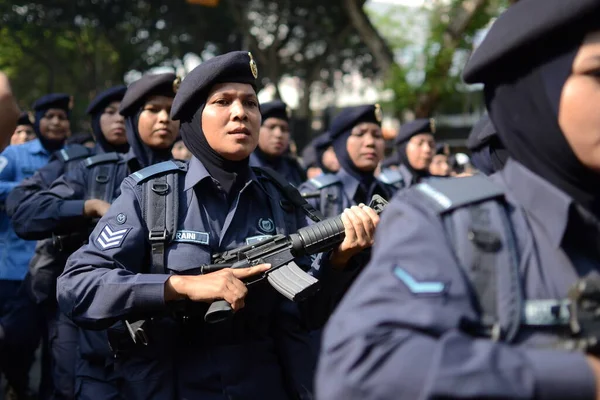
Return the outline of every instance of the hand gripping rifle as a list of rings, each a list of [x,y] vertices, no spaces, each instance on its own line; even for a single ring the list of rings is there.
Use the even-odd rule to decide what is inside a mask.
[[[307,273],[294,263],[294,259],[301,256],[318,254],[333,249],[345,239],[345,229],[340,215],[300,229],[295,233],[288,236],[282,235],[276,235],[260,242],[242,247],[213,256],[213,264],[202,266],[202,273],[210,273],[226,268],[247,268],[266,263],[271,264],[271,268],[257,278],[246,282],[246,286],[255,283],[265,278],[280,293],[292,301],[301,301],[314,294],[319,288],[319,283],[317,279]],[[211,323],[222,321],[230,317],[233,313],[231,305],[224,300],[219,300],[212,303],[205,315],[205,321]],[[378,195],[374,195],[369,205],[376,213],[380,214],[388,203],[385,199]]]

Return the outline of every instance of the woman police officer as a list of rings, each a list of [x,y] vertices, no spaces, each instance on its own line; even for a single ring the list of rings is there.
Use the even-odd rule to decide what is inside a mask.
[[[200,265],[211,263],[211,255],[243,245],[266,236],[299,228],[306,224],[304,216],[296,209],[287,211],[278,206],[283,198],[267,187],[270,183],[260,179],[248,165],[248,157],[256,147],[260,125],[260,113],[254,85],[257,77],[256,65],[248,52],[233,52],[208,60],[190,73],[181,85],[174,102],[171,115],[181,122],[180,134],[193,155],[188,167],[184,164],[176,164],[179,198],[177,235],[164,249],[165,270],[147,274],[148,266],[156,269],[144,217],[148,211],[142,198],[142,187],[135,180],[148,178],[157,170],[145,169],[126,179],[122,185],[121,194],[98,224],[87,245],[73,255],[58,283],[58,296],[61,309],[81,326],[102,329],[119,320],[152,319],[145,327],[149,342],[147,346],[129,349],[127,353],[153,364],[156,368],[144,370],[137,378],[156,382],[158,393],[169,398],[238,399],[275,398],[282,399],[303,396],[311,386],[310,379],[300,382],[294,372],[285,368],[291,364],[280,346],[280,336],[276,334],[282,301],[269,285],[259,285],[248,291],[241,280],[265,271],[270,266],[262,265],[240,270],[225,269],[200,276]],[[372,243],[372,236],[379,217],[369,208],[352,207],[342,214],[347,237],[339,247],[314,261],[314,271],[321,279],[323,293],[338,280],[348,259]],[[236,312],[232,319],[216,324],[206,324],[201,316],[215,299],[225,299]],[[282,225],[284,212],[292,212],[296,227]],[[310,308],[310,298],[300,308]],[[306,266],[308,260],[296,260]]]
[[[482,175],[464,178],[433,180],[400,193],[388,207],[379,231],[372,259],[331,318],[325,331],[316,387],[320,399],[394,398],[399,399],[600,399],[600,363],[596,357],[597,332],[578,336],[573,323],[580,317],[561,306],[569,291],[581,292],[580,279],[597,279],[600,268],[599,240],[600,194],[600,112],[600,3],[596,0],[522,0],[509,7],[496,21],[466,67],[464,77],[468,83],[483,82],[487,110],[510,157],[503,169],[489,179]],[[572,350],[589,348],[591,355]]]

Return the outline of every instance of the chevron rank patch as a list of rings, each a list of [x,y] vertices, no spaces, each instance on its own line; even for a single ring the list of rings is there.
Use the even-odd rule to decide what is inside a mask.
[[[125,228],[119,227],[119,229],[116,229],[107,224],[102,230],[98,236],[96,242],[99,248],[103,250],[106,250],[119,247],[122,245],[123,241],[128,233],[132,228]]]

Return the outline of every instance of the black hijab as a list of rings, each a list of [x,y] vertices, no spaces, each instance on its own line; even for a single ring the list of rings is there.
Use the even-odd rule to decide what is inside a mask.
[[[195,157],[200,160],[211,176],[213,178],[219,182],[223,190],[229,195],[233,189],[244,183],[248,176],[249,168],[249,157],[239,161],[233,161],[225,158],[212,148],[206,139],[202,126],[202,113],[206,103],[206,98],[190,121],[182,122],[180,129],[180,134],[186,146]]]
[[[486,102],[492,120],[497,128],[501,139],[511,157],[570,196],[579,204],[596,215],[600,215],[600,176],[581,163],[569,145],[558,123],[558,110],[562,89],[571,72],[572,64],[587,30],[578,28],[578,32],[563,35],[560,41],[553,41],[553,46],[539,46],[536,66],[513,72],[514,79],[506,79],[500,84],[486,84],[485,91]]]
[[[127,153],[129,149],[129,143],[125,143],[121,145],[115,145],[108,142],[102,131],[100,123],[100,119],[105,110],[102,110],[92,114],[91,126],[93,134],[97,144],[96,148],[98,153],[106,153],[110,152]]]
[[[171,150],[172,146],[165,149],[154,149],[150,147],[141,140],[138,129],[139,118],[144,108],[142,108],[134,115],[125,117],[126,133],[128,143],[130,147],[129,152],[133,154],[138,163],[137,168],[144,168],[162,161],[166,161],[172,158]]]
[[[404,165],[415,178],[417,182],[422,179],[430,176],[429,169],[425,168],[421,170],[415,169],[411,164],[409,160],[406,152],[408,144],[410,137],[408,140],[398,145],[397,150],[398,158],[401,165]]]
[[[52,108],[62,109],[66,112],[68,120],[70,117],[70,110],[61,107],[57,107],[53,106],[46,109],[40,109],[35,111],[35,120],[33,126],[34,131],[37,137],[40,141],[42,145],[48,152],[52,153],[59,150],[63,148],[66,138],[62,140],[53,140],[46,137],[41,133],[40,125],[40,121],[45,115],[48,110]]]

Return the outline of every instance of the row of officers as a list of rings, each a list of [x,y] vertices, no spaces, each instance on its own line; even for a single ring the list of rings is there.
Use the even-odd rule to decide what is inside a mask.
[[[62,148],[68,126],[68,99],[57,94],[43,98],[35,106],[38,139],[3,151],[1,191],[6,208],[5,231],[36,242],[21,242],[22,246],[36,246],[30,270],[3,268],[0,296],[15,298],[2,316],[1,368],[12,386],[21,390],[19,368],[28,362],[24,343],[36,344],[36,320],[27,317],[30,297],[44,311],[54,398],[134,399],[600,399],[598,300],[600,296],[600,156],[600,3],[596,0],[519,0],[497,19],[463,71],[466,83],[483,83],[488,114],[469,143],[481,173],[468,177],[430,178],[427,163],[435,153],[430,121],[417,121],[399,135],[399,167],[374,176],[382,156],[381,111],[376,104],[345,109],[332,121],[325,145],[337,156],[339,172],[321,174],[293,187],[293,170],[285,161],[285,108],[259,105],[256,94],[258,67],[248,52],[233,52],[213,58],[194,69],[179,86],[171,74],[147,75],[132,85],[103,94],[90,107],[97,144],[94,154],[75,146]],[[278,235],[288,235],[323,218],[342,214],[344,241],[317,256],[296,258],[296,264],[320,281],[320,291],[297,303],[280,296],[266,280],[245,284],[269,270],[268,263],[207,273],[201,266],[211,264],[214,255]],[[202,318],[214,300],[225,300],[235,312],[232,318],[210,324]],[[192,155],[189,163],[169,159],[178,134]],[[375,194],[391,201],[380,216],[366,205]],[[261,124],[278,133],[274,139],[261,133]],[[20,254],[11,250],[3,253],[5,260]]]
[[[366,205],[375,193],[389,200],[399,188],[408,187],[429,176],[428,168],[437,156],[442,176],[450,173],[444,148],[436,152],[433,120],[424,119],[405,124],[396,141],[399,152],[386,160],[384,171],[380,172],[385,145],[381,129],[382,111],[378,104],[342,109],[327,132],[313,142],[314,156],[306,156],[307,169],[289,154],[290,112],[284,102],[257,103],[255,84],[258,69],[250,53],[236,52],[219,56],[192,71],[182,84],[174,74],[147,75],[127,87],[118,85],[99,94],[88,106],[94,141],[88,135],[70,135],[70,96],[58,93],[46,95],[34,103],[34,122],[24,113],[9,145],[0,156],[0,188],[3,202],[0,277],[0,369],[7,382],[7,398],[30,399],[28,375],[41,336],[43,343],[42,372],[39,399],[108,398],[311,398],[321,329],[337,301],[367,261],[379,217]],[[198,275],[201,265],[212,263],[210,256],[278,234],[290,234],[314,221],[304,213],[305,206],[325,218],[342,214],[347,237],[339,247],[314,259],[302,259],[300,265],[321,281],[320,294],[298,305],[283,299],[266,283],[248,291],[241,280],[264,272],[268,265]],[[238,311],[233,319],[210,327],[201,319],[209,301],[224,298]],[[159,216],[144,184],[169,175],[170,191],[178,191]],[[152,319],[146,328],[147,344],[134,343],[125,319]],[[164,218],[162,250],[157,252],[152,237],[157,219]],[[304,204],[297,204],[288,191],[302,191]],[[282,206],[287,199],[294,207]]]

